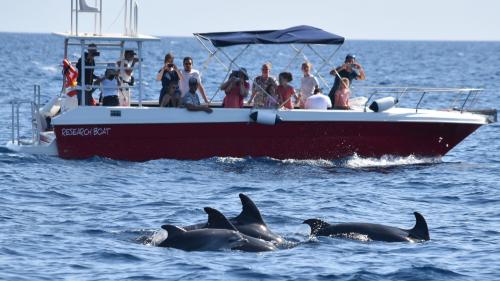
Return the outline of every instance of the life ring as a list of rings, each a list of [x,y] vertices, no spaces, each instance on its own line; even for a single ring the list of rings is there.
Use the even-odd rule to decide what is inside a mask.
[[[69,87],[76,87],[77,85],[78,72],[71,64],[68,59],[64,59],[63,62],[63,74],[65,78],[65,82],[64,87],[68,88]]]

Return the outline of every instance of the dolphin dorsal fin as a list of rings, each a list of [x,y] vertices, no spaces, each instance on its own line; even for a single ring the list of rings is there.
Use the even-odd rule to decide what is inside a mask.
[[[174,236],[179,234],[182,233],[186,232],[186,230],[180,227],[179,227],[172,225],[166,224],[168,225],[162,225],[161,228],[167,231],[169,236]]]
[[[207,228],[224,229],[232,230],[237,231],[237,230],[233,224],[219,211],[215,209],[208,207],[203,208],[208,215],[208,217]]]
[[[409,231],[409,235],[414,238],[427,241],[430,240],[428,226],[425,219],[420,213],[416,212],[414,212],[414,217],[415,215],[416,221],[415,226],[411,229]]]
[[[242,205],[242,209],[241,213],[234,219],[240,222],[242,221],[261,224],[266,225],[259,210],[255,204],[249,197],[242,193],[239,194],[239,195]]]
[[[325,227],[330,225],[328,223],[320,219],[307,219],[302,223],[310,225],[311,231],[310,235],[317,235],[320,230]]]

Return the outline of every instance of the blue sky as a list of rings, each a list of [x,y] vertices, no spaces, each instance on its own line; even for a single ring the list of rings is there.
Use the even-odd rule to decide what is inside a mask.
[[[460,0],[359,0],[353,1],[301,0],[276,1],[268,0],[256,0],[248,1],[232,0],[189,1],[181,0],[139,0],[140,8],[140,33],[155,35],[189,36],[194,32],[199,32],[282,28],[304,24],[316,26],[351,39],[442,40],[491,40],[500,41],[500,0],[476,0],[472,1]],[[1,0],[0,17],[0,31],[19,32],[43,32],[68,31],[70,26],[70,0]],[[121,31],[122,25],[121,9],[123,5],[123,0],[104,0],[103,31],[114,32]],[[87,21],[93,21],[87,14],[83,19]],[[88,4],[93,4],[95,0],[87,0]],[[112,24],[115,18],[119,18],[116,24]]]

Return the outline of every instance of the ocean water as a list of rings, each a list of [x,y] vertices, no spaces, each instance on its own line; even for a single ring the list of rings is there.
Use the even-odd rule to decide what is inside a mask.
[[[499,124],[492,124],[481,128],[441,159],[387,156],[380,159],[362,158],[355,156],[340,160],[277,160],[266,158],[214,158],[197,161],[157,160],[137,163],[98,158],[79,161],[64,160],[53,157],[17,154],[0,147],[0,280],[9,280],[251,280],[500,280],[500,188],[500,159]],[[500,42],[435,42],[347,41],[331,64],[339,64],[347,52],[356,53],[367,72],[367,81],[355,81],[356,86],[374,85],[397,86],[403,85],[439,87],[480,87],[485,89],[477,106],[500,109]],[[235,251],[189,252],[152,246],[143,242],[154,235],[162,235],[161,224],[185,225],[207,220],[202,207],[211,206],[230,216],[238,214],[241,207],[238,196],[242,191],[256,202],[270,228],[287,239],[287,246],[275,252],[249,253]],[[42,102],[57,94],[61,86],[60,62],[63,55],[63,39],[47,34],[20,34],[0,33],[0,127],[0,143],[5,144],[10,138],[10,99],[21,97],[31,98],[33,84],[41,84]],[[428,221],[431,240],[424,243],[392,243],[356,241],[323,237],[311,238],[303,219],[318,217],[330,222],[372,222],[407,228],[414,226],[413,211],[420,211]],[[161,42],[146,44],[144,61],[145,97],[156,100],[160,87],[154,78],[167,51],[173,51],[179,65],[183,56],[192,56],[198,69],[202,70],[204,83],[211,96],[224,74],[215,61],[205,68],[203,64],[206,54],[195,40],[188,38],[162,38]],[[275,75],[286,66],[292,50],[286,46],[251,49],[240,61],[254,75],[263,61],[272,60]],[[21,120],[23,134],[28,134],[29,115]],[[301,59],[296,59],[292,72],[297,76]],[[319,68],[310,51],[306,56]],[[74,61],[78,51],[69,51]],[[102,50],[102,57],[113,58]],[[355,91],[355,95],[363,95],[363,90]],[[434,101],[444,100],[440,95]]]

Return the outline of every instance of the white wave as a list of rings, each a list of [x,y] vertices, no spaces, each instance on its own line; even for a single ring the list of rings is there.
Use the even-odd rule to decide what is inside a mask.
[[[243,162],[247,160],[248,159],[243,158],[233,157],[214,157],[214,158],[217,163],[227,164],[231,164]]]
[[[60,69],[56,66],[43,66],[39,68],[44,71],[52,74],[60,72]]]
[[[304,165],[322,167],[331,167],[336,166],[334,162],[330,160],[320,159],[296,160],[298,159],[284,159],[286,160],[281,160],[282,163],[287,164],[293,164]]]
[[[439,158],[432,158],[418,157],[411,155],[406,157],[394,156],[384,156],[380,158],[363,158],[355,155],[348,159],[345,164],[345,167],[350,168],[359,168],[382,167],[400,166],[409,165],[424,164],[433,163],[437,163],[442,160]]]

